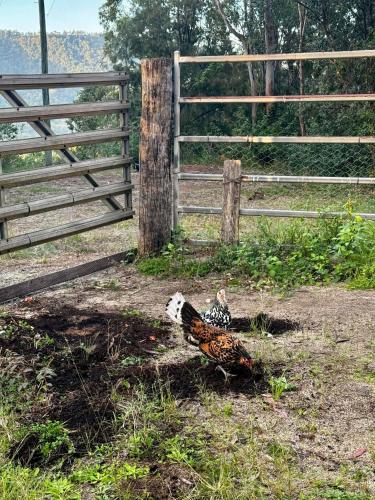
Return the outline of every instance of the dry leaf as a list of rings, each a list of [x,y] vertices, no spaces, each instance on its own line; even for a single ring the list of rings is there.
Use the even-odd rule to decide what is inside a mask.
[[[366,453],[366,448],[361,448],[361,447],[356,450],[355,451],[350,457],[352,459],[356,459],[360,457]]]

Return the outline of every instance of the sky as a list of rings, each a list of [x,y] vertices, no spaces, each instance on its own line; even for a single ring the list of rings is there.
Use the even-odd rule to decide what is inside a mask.
[[[98,11],[105,0],[45,0],[45,5],[47,32],[75,31],[102,32],[102,28],[99,23],[99,18]],[[6,29],[15,30],[22,32],[34,32],[39,31],[39,9],[37,0],[0,0],[0,30]]]

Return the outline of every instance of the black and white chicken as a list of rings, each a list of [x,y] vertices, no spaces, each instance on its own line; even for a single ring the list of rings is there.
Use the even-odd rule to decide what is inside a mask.
[[[231,321],[231,316],[226,299],[225,290],[221,288],[217,293],[215,300],[211,307],[206,311],[200,314],[202,319],[207,323],[211,325],[225,330],[229,328]]]

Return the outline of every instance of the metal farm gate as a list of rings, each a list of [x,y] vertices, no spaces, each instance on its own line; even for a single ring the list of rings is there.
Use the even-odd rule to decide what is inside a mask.
[[[129,155],[129,141],[127,88],[128,76],[123,73],[109,72],[111,73],[87,73],[35,75],[0,75],[0,93],[12,107],[0,109],[0,124],[22,122],[28,122],[40,137],[27,139],[0,141],[0,167],[2,159],[7,156],[51,150],[56,150],[65,164],[9,173],[3,173],[0,168],[0,254],[44,243],[128,219],[133,217],[132,202],[132,188],[130,176],[131,159]],[[41,106],[29,106],[17,91],[27,89],[83,87],[117,85],[119,89],[119,99],[115,101]],[[89,202],[101,199],[110,210],[108,213],[89,219],[83,219],[59,226],[19,235],[10,235],[9,226],[13,220]],[[67,178],[81,176],[90,184],[90,188],[33,201],[14,204],[7,191],[11,188]],[[79,116],[114,114],[120,114],[120,127],[68,134],[56,135],[50,127],[49,120]],[[81,161],[69,148],[76,146],[104,143],[110,141],[122,141],[121,155]],[[94,177],[94,173],[123,167],[123,182],[100,186]],[[120,203],[114,196],[124,195],[124,204]]]
[[[0,108],[0,124],[27,122],[40,137],[0,141],[0,255],[63,238],[133,218],[131,173],[131,159],[129,155],[129,105],[127,97],[128,76],[121,72],[26,75],[0,75],[0,94],[12,107]],[[95,86],[118,86],[118,100],[42,106],[29,106],[17,91],[31,89],[64,89],[74,87],[82,88]],[[10,285],[0,289],[0,302],[103,269],[125,258],[125,253],[116,254],[14,285]],[[12,226],[12,222],[32,216],[91,202],[101,200],[108,211],[97,216],[75,220],[53,227],[29,230],[20,235]],[[50,119],[119,114],[119,127],[56,135],[51,128]],[[73,178],[83,178],[88,184],[88,188],[68,190],[56,196],[44,196],[30,201],[14,199],[12,189],[47,182]],[[56,150],[63,163],[19,171],[11,168],[5,173],[2,167],[4,159],[19,154]],[[114,141],[121,142],[120,154],[106,157],[96,154],[93,158],[81,160],[71,148],[106,143]],[[116,182],[100,184],[94,175],[112,169],[122,169],[123,173]]]
[[[346,147],[369,147],[374,148],[375,136],[257,136],[253,135],[229,136],[209,136],[185,135],[181,134],[181,105],[216,103],[224,104],[265,103],[284,103],[333,102],[375,101],[375,93],[356,94],[308,95],[252,96],[227,96],[187,97],[181,96],[181,64],[234,63],[244,63],[276,61],[330,60],[356,58],[375,58],[375,50],[352,51],[249,55],[200,56],[181,56],[177,50],[174,54],[174,83],[175,105],[173,192],[173,226],[177,228],[180,214],[222,214],[222,207],[192,206],[180,205],[179,188],[180,181],[223,181],[223,175],[219,174],[181,172],[181,146],[196,143],[211,145],[233,144],[252,145],[258,144],[269,145],[303,145],[300,147],[308,147],[328,145],[349,145]],[[284,175],[267,175],[259,174],[241,176],[242,182],[260,183],[291,183],[334,184],[375,185],[375,177],[354,176]],[[317,218],[321,215],[319,211],[284,210],[260,208],[240,209],[240,215],[248,216],[295,217]],[[360,214],[365,218],[375,220],[375,213]],[[338,216],[338,212],[324,215],[329,216]],[[229,155],[225,156],[230,159],[235,159]]]

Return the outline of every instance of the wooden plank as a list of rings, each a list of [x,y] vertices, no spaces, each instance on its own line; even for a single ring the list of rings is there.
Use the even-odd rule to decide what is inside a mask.
[[[133,262],[136,256],[136,249],[125,252],[122,252],[108,256],[73,267],[45,275],[12,285],[0,288],[0,304],[13,299],[31,295],[41,290],[82,277],[86,276],[91,274],[111,267],[117,263],[129,263]]]
[[[81,116],[100,115],[114,113],[119,113],[123,110],[129,108],[129,104],[116,101],[109,101],[107,102],[100,102],[77,104],[72,104],[41,106],[21,107],[13,108],[4,108],[0,109],[0,123],[39,121],[45,119],[54,119],[65,118],[75,116]]]
[[[11,174],[0,175],[0,187],[16,187],[55,180],[63,178],[78,176],[88,173],[96,172],[123,167],[125,165],[130,165],[132,158],[128,157],[113,156],[105,158],[93,160],[87,160],[70,164],[71,165],[64,165],[19,172]]]
[[[242,182],[278,183],[301,183],[324,184],[348,184],[375,185],[375,177],[334,177],[312,176],[294,176],[272,175],[243,174],[241,177]],[[183,181],[222,181],[223,177],[222,174],[212,174],[190,173],[181,173],[178,178]]]
[[[142,87],[142,111],[140,133],[140,159],[141,165],[140,174],[139,197],[141,201],[139,208],[139,237],[138,252],[142,256],[158,252],[170,241],[172,228],[172,198],[171,165],[172,121],[172,101],[173,97],[172,66],[171,61],[165,58],[161,59],[143,59],[141,63]]]
[[[0,241],[0,254],[8,253],[15,250],[37,245],[94,229],[132,218],[134,213],[133,211],[117,210],[114,212],[109,213],[90,219],[86,219],[47,229],[40,230],[34,232]]]
[[[129,136],[129,130],[123,130],[119,128],[117,129],[113,129],[84,132],[51,136],[40,138],[25,139],[0,142],[0,157],[13,154],[20,154],[57,149],[64,149],[72,146],[93,144],[123,139],[125,137]]]
[[[124,81],[128,81],[128,75],[122,72],[105,72],[101,73],[79,73],[57,74],[45,74],[22,75],[14,74],[0,75],[0,90],[18,90],[22,89],[74,87],[82,87],[100,85],[117,85]]]
[[[227,244],[237,244],[239,240],[239,224],[240,206],[241,184],[241,160],[224,160],[223,179],[223,206],[222,213],[221,240]]]
[[[240,215],[245,216],[261,216],[295,218],[324,218],[343,217],[347,216],[347,212],[328,212],[306,211],[280,210],[272,209],[240,209]],[[186,214],[196,214],[219,215],[222,213],[222,209],[219,207],[184,206],[183,206],[179,206],[179,213]],[[365,219],[375,220],[375,214],[371,213],[357,213],[354,215],[358,215]]]
[[[375,136],[304,136],[181,136],[178,138],[179,142],[200,143],[279,143],[302,144],[329,144],[333,143],[340,144],[370,144],[375,143]]]
[[[232,103],[275,103],[298,102],[337,102],[368,101],[375,101],[375,93],[366,93],[364,94],[341,94],[319,95],[295,95],[273,96],[214,96],[182,97],[178,98],[180,103],[189,104],[198,104],[221,103],[231,104]]]
[[[89,189],[76,191],[53,197],[48,197],[42,200],[37,200],[14,205],[10,205],[0,208],[0,220],[12,220],[60,209],[79,204],[87,203],[104,198],[110,195],[116,196],[132,190],[134,186],[122,183],[112,184]]]
[[[268,61],[289,61],[312,60],[335,59],[347,59],[354,58],[375,57],[375,50],[358,50],[354,51],[343,51],[321,52],[280,53],[270,54],[257,54],[235,55],[202,56],[180,56],[180,63],[222,63],[245,62]]]

